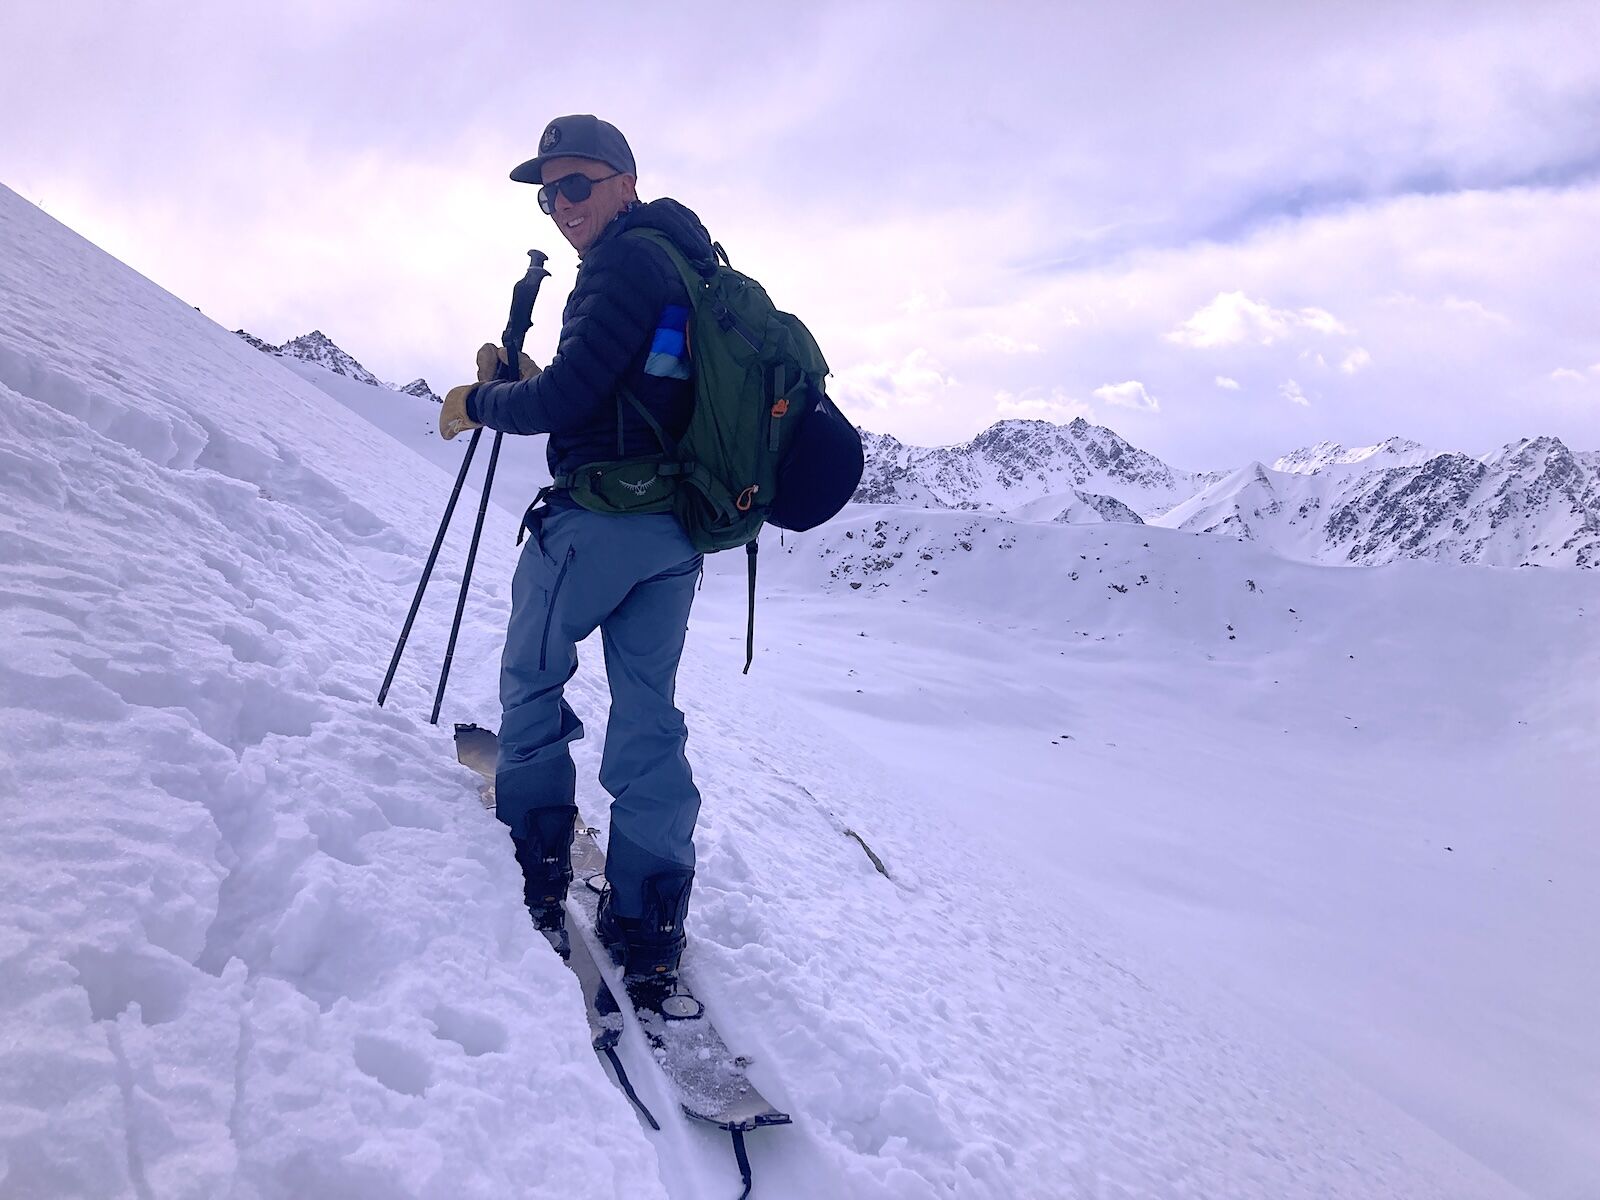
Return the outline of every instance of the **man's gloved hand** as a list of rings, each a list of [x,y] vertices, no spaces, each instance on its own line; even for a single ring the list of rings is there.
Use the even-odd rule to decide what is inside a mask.
[[[466,405],[466,396],[477,385],[462,385],[452,389],[447,393],[442,406],[439,423],[441,436],[446,440],[451,440],[458,434],[471,429],[481,428],[481,423],[472,420],[467,414]]]
[[[499,366],[508,362],[504,347],[486,342],[479,350],[476,357],[477,377],[480,383],[492,382],[497,378]],[[526,353],[519,353],[519,379],[528,380],[540,374],[541,370]]]
[[[466,398],[474,385],[463,385],[450,390],[444,401],[440,417],[440,431],[443,438],[448,441],[463,431],[483,427],[467,415]],[[478,351],[476,357],[477,379],[480,384],[494,381],[498,376],[498,367],[507,362],[505,348],[486,342]],[[522,380],[532,379],[542,371],[526,353],[519,353],[519,373]]]

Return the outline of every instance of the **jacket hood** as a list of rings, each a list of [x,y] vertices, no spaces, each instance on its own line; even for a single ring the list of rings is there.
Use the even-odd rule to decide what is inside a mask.
[[[647,228],[666,234],[693,265],[710,265],[716,261],[710,235],[694,212],[671,198],[662,198],[646,203],[642,203],[620,214],[605,232],[602,240],[607,240],[629,229]]]

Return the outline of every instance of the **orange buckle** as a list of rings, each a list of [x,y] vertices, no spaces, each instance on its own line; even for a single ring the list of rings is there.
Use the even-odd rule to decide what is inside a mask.
[[[787,414],[789,403],[786,397],[780,397],[771,409],[771,415],[780,418]]]

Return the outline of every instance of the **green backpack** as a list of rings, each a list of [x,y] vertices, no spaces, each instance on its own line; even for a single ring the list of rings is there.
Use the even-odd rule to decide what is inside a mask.
[[[663,450],[660,455],[586,464],[555,479],[551,485],[592,511],[614,514],[674,512],[696,549],[705,553],[747,546],[751,612],[745,671],[752,656],[757,537],[777,498],[779,469],[804,419],[822,400],[827,364],[813,337],[797,317],[777,310],[759,283],[731,267],[719,244],[715,268],[702,276],[665,233],[639,228],[623,235],[651,240],[666,252],[680,274],[691,301],[686,336],[694,399],[690,423],[675,445],[641,403],[626,388],[618,397],[619,437],[624,404],[630,404],[650,426]]]

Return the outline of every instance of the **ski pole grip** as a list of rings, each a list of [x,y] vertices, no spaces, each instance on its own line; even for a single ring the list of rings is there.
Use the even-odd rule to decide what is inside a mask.
[[[520,378],[519,361],[525,337],[531,325],[531,313],[543,280],[549,273],[544,266],[548,256],[537,250],[529,250],[529,266],[524,276],[513,287],[508,323],[502,335],[502,343],[506,361],[498,367],[497,378],[514,382]]]

